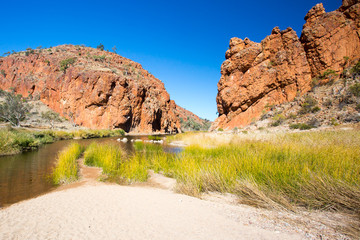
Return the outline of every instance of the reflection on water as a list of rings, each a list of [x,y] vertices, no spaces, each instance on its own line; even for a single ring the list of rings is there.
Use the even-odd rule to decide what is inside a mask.
[[[22,200],[31,198],[50,191],[54,187],[49,178],[52,168],[55,166],[57,153],[66,147],[70,142],[75,141],[85,146],[86,146],[95,141],[99,143],[111,142],[119,145],[129,154],[135,152],[131,140],[126,143],[116,141],[117,137],[111,138],[93,139],[71,140],[65,140],[46,145],[33,152],[28,152],[16,155],[0,157],[0,207],[17,202]],[[181,148],[171,147],[164,147],[164,151],[169,152],[177,153],[181,151]],[[127,136],[128,140],[135,139],[147,140],[147,136]]]

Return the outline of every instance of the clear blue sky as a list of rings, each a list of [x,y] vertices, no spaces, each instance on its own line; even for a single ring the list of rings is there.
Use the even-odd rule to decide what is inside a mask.
[[[143,67],[165,83],[165,86],[171,97],[176,103],[200,116],[211,120],[215,120],[217,110],[216,105],[217,83],[220,77],[220,68],[231,37],[248,38],[258,42],[270,34],[273,27],[278,26],[283,30],[290,26],[300,35],[305,15],[318,1],[309,0],[295,1],[284,0],[278,1],[232,1],[145,1],[141,0],[125,1],[112,1],[108,0],[96,1],[38,1],[2,1],[1,7],[0,24],[1,29],[0,40],[0,54],[13,50],[17,51],[24,50],[28,47],[35,48],[39,46],[47,47],[63,44],[84,44],[95,48],[101,42],[109,51],[115,44],[119,54],[142,64]],[[326,11],[333,11],[341,5],[341,0],[323,0]]]

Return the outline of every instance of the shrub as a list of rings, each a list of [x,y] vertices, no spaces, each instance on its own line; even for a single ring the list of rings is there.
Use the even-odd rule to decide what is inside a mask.
[[[304,114],[308,113],[313,112],[313,113],[318,111],[321,109],[317,106],[317,102],[313,97],[309,96],[306,96],[305,99],[304,103],[301,105],[301,109],[299,110],[299,114]]]
[[[354,96],[359,97],[360,97],[360,83],[356,83],[350,87],[349,90]]]
[[[280,125],[284,122],[285,118],[282,114],[278,114],[273,117],[273,121],[270,125],[275,127]]]
[[[221,128],[218,128],[217,131],[221,131],[219,132],[225,131]]]
[[[353,74],[359,74],[360,72],[360,62],[359,60],[355,66],[351,68],[350,72]]]
[[[331,118],[330,121],[331,125],[336,126],[340,125],[339,124],[335,118]]]
[[[5,98],[4,102],[0,103],[0,118],[6,121],[11,123],[11,125],[16,126],[20,126],[20,122],[25,119],[26,115],[29,113],[30,107],[25,101],[22,97],[21,95],[16,95],[12,92],[0,91],[0,96],[2,96]]]
[[[328,69],[325,71],[320,75],[319,76],[320,79],[324,79],[329,77],[331,76],[335,76],[337,75],[335,71],[331,69]]]
[[[305,123],[298,123],[294,124],[290,124],[289,127],[290,129],[294,129],[307,130],[314,128],[314,127],[309,125]]]
[[[104,45],[100,43],[97,47],[97,49],[101,50],[102,52],[104,49]]]
[[[104,55],[99,55],[101,56],[95,55],[94,54],[93,58],[96,62],[97,61],[103,62],[106,58],[106,56]]]
[[[46,111],[48,112],[43,112],[41,115],[41,117],[48,121],[51,127],[52,130],[54,127],[55,122],[62,122],[62,120],[59,115],[59,114],[52,111]]]
[[[66,72],[66,70],[69,66],[74,64],[76,62],[77,58],[75,56],[74,58],[70,58],[60,61],[60,70],[64,72]]]
[[[7,77],[6,76],[5,70],[2,69],[1,71],[1,75],[3,75],[3,77]]]
[[[355,108],[356,110],[360,112],[360,103],[358,103]]]

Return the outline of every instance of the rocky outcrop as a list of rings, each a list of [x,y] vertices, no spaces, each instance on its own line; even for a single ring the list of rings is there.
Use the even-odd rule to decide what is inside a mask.
[[[0,59],[0,89],[13,89],[17,93],[39,99],[55,111],[79,125],[91,128],[121,128],[128,132],[180,132],[180,122],[174,111],[176,107],[175,102],[170,100],[170,96],[166,91],[162,82],[145,70],[137,63],[113,53],[87,47],[66,45],[56,47],[17,53]]]
[[[318,4],[311,9],[305,16],[306,23],[304,24],[302,33],[300,39],[304,47],[313,77],[317,76],[329,69],[336,71],[337,73],[341,73],[345,67],[347,67],[352,64],[360,58],[360,0],[345,0],[342,5],[338,10],[328,13],[326,13],[322,3]]]
[[[230,47],[226,54],[226,61],[222,64],[221,71],[222,76],[218,84],[217,106],[219,115],[212,126],[212,129],[221,128],[231,129],[235,127],[244,126],[260,116],[266,105],[278,104],[287,101],[293,100],[297,94],[302,94],[306,92],[310,89],[311,75],[305,52],[295,32],[291,28],[281,31],[276,26],[273,30],[271,35],[267,37],[260,43],[253,42],[248,39],[242,40],[238,38],[232,38],[230,41]]]
[[[219,116],[214,122],[211,129],[225,128],[229,130],[235,127],[242,127],[259,118],[265,110],[265,106],[269,106],[293,100],[296,95],[302,95],[311,89],[311,79],[323,74],[330,69],[340,74],[343,69],[358,61],[360,57],[360,0],[344,0],[342,6],[334,12],[326,13],[322,4],[318,4],[311,9],[305,17],[305,22],[300,40],[291,28],[281,31],[277,28],[274,28],[271,35],[267,37],[260,43],[253,42],[248,39],[243,40],[236,38],[230,39],[230,48],[225,54],[226,59],[221,68],[221,76],[218,86],[217,105]]]
[[[176,105],[175,113],[178,117],[180,119],[181,127],[182,131],[191,131],[200,130],[207,131],[212,123],[209,120],[201,118],[190,111],[185,109],[178,105]]]

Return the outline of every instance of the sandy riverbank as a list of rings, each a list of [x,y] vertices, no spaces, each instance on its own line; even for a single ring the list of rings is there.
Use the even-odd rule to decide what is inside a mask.
[[[103,183],[96,180],[101,174],[101,169],[84,166],[79,159],[81,178],[79,182],[63,186],[48,194],[32,199],[20,202],[0,210],[0,239],[145,239],[243,239],[346,239],[321,223],[299,215],[272,211],[235,204],[229,196],[213,194],[204,196],[204,200],[184,195],[174,193],[172,189],[176,180],[151,172],[149,182],[132,186],[125,186]]]
[[[248,210],[238,206],[216,203],[174,193],[161,189],[138,187],[130,187],[104,184],[104,185],[91,186],[87,185],[62,191],[55,192],[13,205],[0,211],[0,239],[302,239],[301,234],[291,233],[280,233],[279,231],[262,229],[251,225],[247,216]]]

